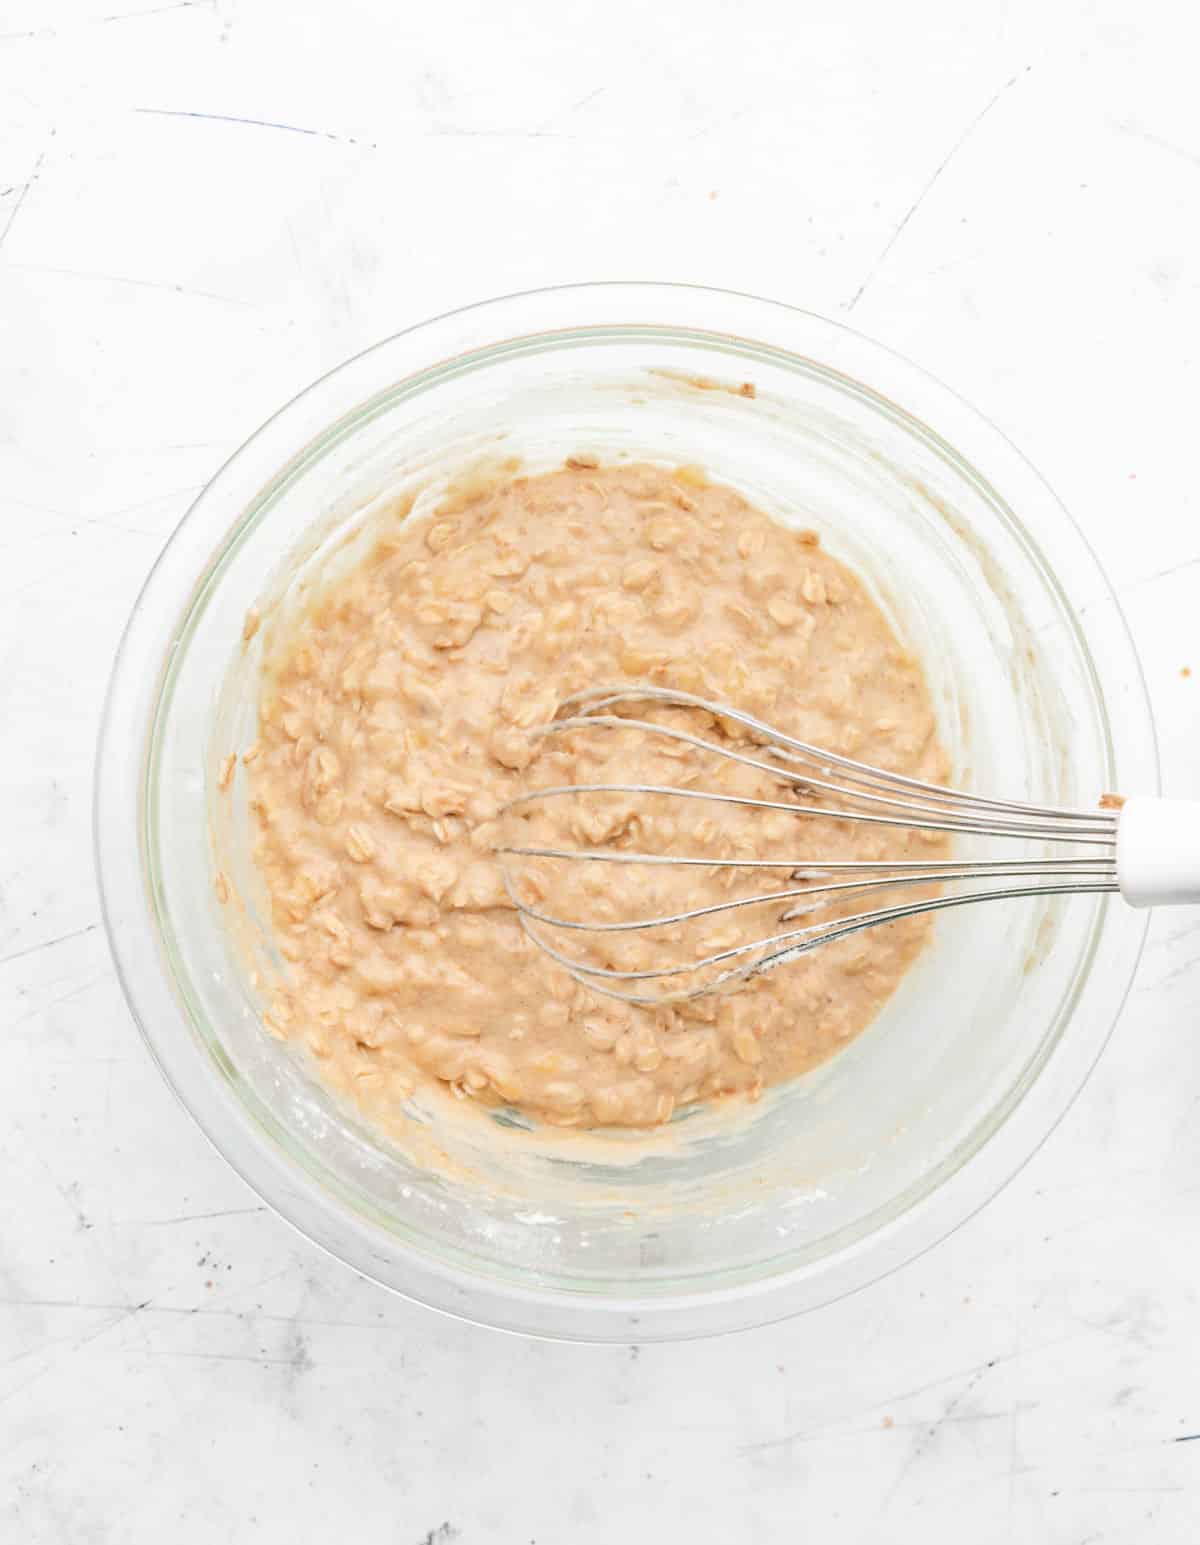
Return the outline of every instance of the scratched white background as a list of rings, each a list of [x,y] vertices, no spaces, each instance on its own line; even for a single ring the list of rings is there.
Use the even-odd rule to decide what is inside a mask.
[[[1052,1140],[1000,1199],[929,1257],[850,1301],[784,1327],[694,1346],[599,1350],[526,1343],[444,1321],[358,1280],[266,1214],[183,1116],[151,1065],[120,998],[101,933],[89,849],[89,778],[101,696],[122,620],[160,544],[221,459],[279,403],[347,354],[427,315],[498,292],[598,276],[686,279],[760,292],[845,317],[950,381],[1017,440],[1058,489],[1119,581],[1150,679],[1170,793],[1200,795],[1200,550],[1195,455],[1200,379],[1200,131],[1193,27],[1177,0],[880,4],[697,0],[436,0],[0,0],[0,1494],[0,1538],[15,1545],[143,1545],[350,1538],[358,1545],[609,1545],[614,1539],[1044,1542],[1192,1541],[1199,1504],[1200,1397],[1200,923],[1177,914],[1156,920],[1138,986],[1097,1075]]]

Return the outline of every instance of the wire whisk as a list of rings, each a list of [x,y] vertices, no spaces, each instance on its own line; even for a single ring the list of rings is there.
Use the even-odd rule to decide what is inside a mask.
[[[710,857],[684,851],[647,852],[628,845],[640,822],[627,819],[604,845],[573,847],[545,841],[513,841],[497,847],[510,897],[530,938],[578,981],[603,994],[639,1004],[672,1003],[733,989],[825,945],[903,919],[981,902],[1019,898],[1121,892],[1132,905],[1200,900],[1200,805],[1175,801],[1110,799],[1091,808],[1070,808],[985,797],[874,767],[797,739],[734,707],[652,685],[589,689],[564,700],[557,718],[532,732],[541,743],[579,729],[635,731],[712,756],[776,781],[787,798],[771,799],[714,789],[632,782],[578,783],[532,788],[510,802],[503,813],[528,828],[535,812],[551,812],[561,801],[601,795],[704,803],[928,833],[930,841],[987,838],[1068,845],[1070,852],[1054,857],[818,860],[781,850],[779,857]],[[542,908],[509,867],[515,859],[545,861],[553,865],[610,865],[759,873],[783,878],[783,887],[652,916],[624,919],[568,917]],[[678,926],[757,906],[780,906],[775,932],[683,959],[625,969],[580,958],[547,937],[547,930],[602,939],[662,929],[677,938]],[[618,712],[636,706],[699,711],[728,732],[723,740],[710,738],[682,725]],[[848,903],[863,909],[814,919],[814,914]],[[884,892],[917,892],[880,905]]]

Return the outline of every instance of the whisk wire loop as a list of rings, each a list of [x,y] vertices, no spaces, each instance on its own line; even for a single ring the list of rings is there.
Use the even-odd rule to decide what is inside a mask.
[[[805,857],[731,858],[520,842],[497,847],[508,892],[527,934],[544,952],[594,991],[640,1004],[662,1004],[727,991],[822,946],[887,923],[988,900],[1116,892],[1117,811],[1030,804],[980,796],[871,766],[792,737],[741,710],[684,692],[646,686],[590,689],[564,701],[558,718],[533,732],[540,740],[581,730],[634,731],[672,741],[781,781],[791,797],[778,801],[712,789],[629,782],[562,784],[528,790],[514,798],[501,814],[527,813],[536,805],[599,794],[712,802],[746,809],[948,835],[1073,844],[1070,856],[979,860],[944,858],[929,861],[815,860]],[[514,882],[505,860],[516,858],[585,863],[775,872],[801,884],[634,920],[572,919],[539,909]],[[947,886],[976,881],[983,888],[930,895],[820,920],[662,966],[626,971],[573,958],[544,935],[546,929],[601,935],[633,934],[767,905],[785,907],[777,922],[786,923],[830,905],[911,886]],[[744,732],[754,752],[713,740],[677,725],[611,711],[635,704],[696,710]]]

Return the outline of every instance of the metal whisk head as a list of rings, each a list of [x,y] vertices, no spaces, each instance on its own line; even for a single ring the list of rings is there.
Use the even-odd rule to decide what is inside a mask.
[[[576,731],[634,731],[658,738],[666,752],[693,760],[698,751],[777,783],[780,799],[702,787],[616,782],[574,783],[532,788],[509,803],[504,814],[523,836],[497,848],[509,893],[529,937],[580,982],[603,994],[646,1005],[676,1002],[734,988],[819,947],[874,927],[940,910],[994,899],[1117,891],[1117,810],[1039,806],[977,796],[870,766],[800,741],[733,707],[667,689],[637,686],[588,690],[564,701],[557,719],[534,732],[543,745]],[[908,829],[941,846],[947,838],[987,838],[1071,844],[1069,856],[985,859],[943,857],[927,860],[814,859],[780,844],[780,855],[709,857],[686,851],[649,852],[638,849],[639,808],[625,799],[706,803],[814,820]],[[640,872],[684,869],[777,876],[783,886],[650,917],[569,917],[548,909],[512,865],[513,859],[568,866],[636,865]],[[773,932],[702,953],[624,969],[569,953],[565,941],[585,935],[593,945],[658,930],[677,943],[680,926],[753,908],[782,906]],[[595,833],[602,839],[586,847],[536,839],[538,815],[562,815],[562,801],[618,796],[622,814],[609,823],[552,821],[552,832]],[[660,722],[619,711],[640,704],[644,710],[698,710],[722,730],[718,740],[677,722]],[[593,881],[584,892],[608,905]],[[901,896],[878,905],[887,891]]]

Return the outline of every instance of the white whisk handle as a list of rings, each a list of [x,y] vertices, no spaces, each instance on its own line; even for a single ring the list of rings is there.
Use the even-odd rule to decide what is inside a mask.
[[[1123,899],[1134,907],[1200,903],[1200,802],[1146,798],[1129,798],[1121,809],[1117,834],[1117,878]]]

